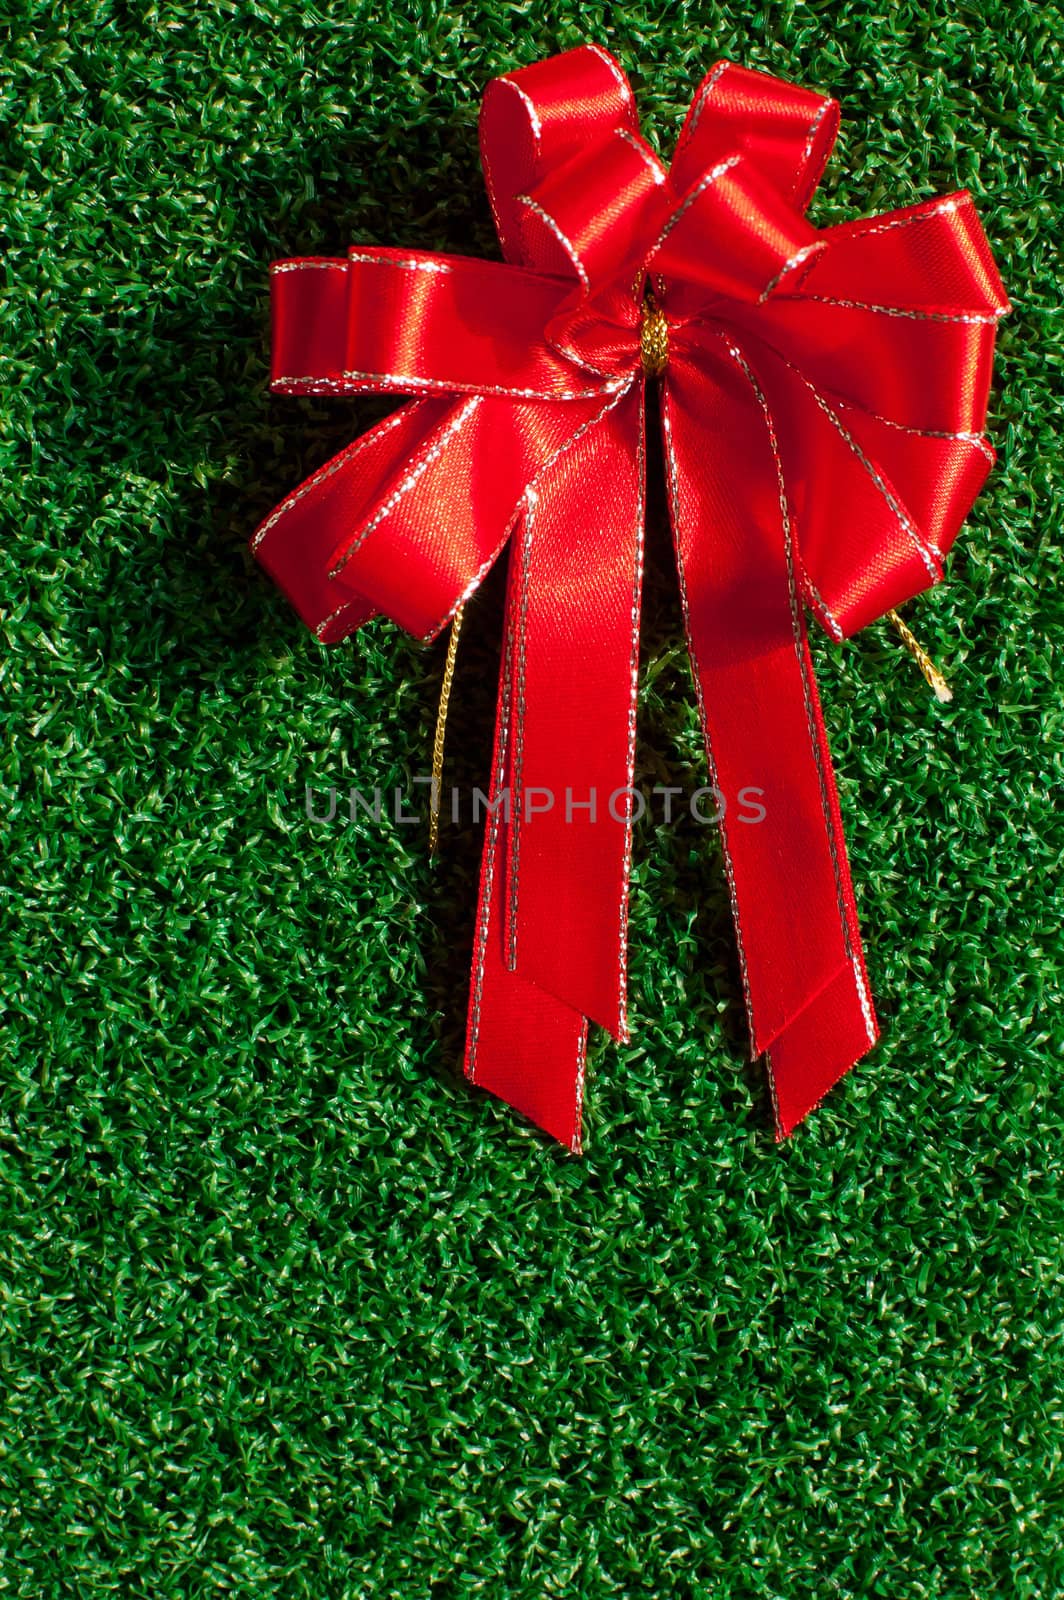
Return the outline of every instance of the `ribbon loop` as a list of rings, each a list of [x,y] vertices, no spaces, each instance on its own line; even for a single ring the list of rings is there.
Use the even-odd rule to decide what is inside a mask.
[[[518,197],[523,235],[535,259],[554,259],[558,268],[574,274],[584,295],[618,277],[630,281],[642,258],[645,240],[653,237],[668,215],[670,189],[663,165],[643,141],[623,128],[553,172],[529,194]]]
[[[721,299],[760,304],[772,295],[787,293],[823,247],[815,229],[782,199],[763,173],[735,152],[712,165],[690,189],[666,223],[648,258],[648,268],[668,285],[667,297],[682,313],[712,315],[712,302]]]
[[[552,461],[614,404],[614,395],[560,405],[473,396],[452,405],[401,468],[383,482],[375,499],[347,524],[327,561],[330,574],[369,598],[375,606],[415,636],[430,641],[483,580],[501,550],[528,495]]]
[[[732,151],[742,151],[788,203],[803,212],[815,192],[840,127],[838,102],[804,88],[725,60],[717,63],[701,81],[682,129],[671,169],[672,181],[679,192],[687,189],[703,173]]]
[[[536,248],[546,243],[541,235],[523,236],[518,198],[534,190],[547,173],[562,167],[573,157],[602,145],[617,129],[638,133],[638,119],[629,80],[615,59],[598,45],[585,45],[490,81],[485,92],[480,115],[480,145],[486,183],[505,259],[542,272],[550,269]],[[554,259],[554,251],[548,251],[546,262]]]
[[[736,303],[729,308],[729,319],[740,323],[756,339],[777,349],[819,390],[911,429],[950,434],[980,434],[985,420],[997,324],[1010,307],[969,195],[965,193],[824,231],[806,274],[754,310]]]
[[[822,234],[825,246],[802,289],[806,298],[835,297],[929,313],[939,311],[954,315],[985,316],[992,323],[1006,313],[1010,305],[969,191],[960,191],[877,216],[835,225]]]
[[[402,250],[354,248],[346,261],[298,261],[281,263],[272,276],[274,335],[272,385],[277,392],[374,392],[505,395],[513,399],[573,400],[593,397],[610,386],[598,375],[573,369],[572,358],[545,343],[542,332],[567,294],[564,282],[497,263]]]
[[[330,575],[336,530],[348,516],[365,516],[380,494],[380,486],[426,443],[452,407],[449,400],[432,399],[404,405],[325,464],[276,507],[251,537],[251,550],[289,598],[299,615],[323,643],[338,642],[374,615],[377,608],[352,585]]]

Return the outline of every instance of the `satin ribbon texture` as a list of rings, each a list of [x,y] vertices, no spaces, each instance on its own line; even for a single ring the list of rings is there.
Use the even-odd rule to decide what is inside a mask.
[[[702,79],[668,168],[640,135],[630,83],[609,53],[591,44],[492,80],[482,100],[480,150],[504,262],[357,245],[343,259],[283,259],[272,266],[272,390],[280,395],[390,393],[413,397],[300,485],[254,533],[252,549],[322,642],[337,642],[379,612],[425,642],[440,633],[510,543],[505,628],[469,1003],[465,1074],[578,1151],[589,1020],[626,1041],[626,946],[644,507],[645,384],[659,384],[664,463],[679,586],[710,777],[724,799],[721,835],[754,1057],[766,1058],[778,1139],[786,1136],[877,1038],[829,750],[807,643],[806,611],[839,641],[941,579],[944,558],[995,457],[983,435],[996,326],[1008,302],[968,191],[818,231],[804,216],[839,127],[835,100],[724,60]],[[762,821],[735,802],[741,788],[761,789]]]

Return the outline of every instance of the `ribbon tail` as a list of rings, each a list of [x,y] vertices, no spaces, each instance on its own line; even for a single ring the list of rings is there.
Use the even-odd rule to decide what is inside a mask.
[[[737,349],[725,341],[701,368],[682,360],[671,364],[663,392],[662,416],[669,499],[687,635],[712,782],[718,789],[722,848],[733,909],[753,1055],[766,1055],[778,1138],[786,1137],[876,1040],[877,1030],[863,957],[835,784],[806,638],[792,525],[772,420],[757,380]]]
[[[467,1050],[466,1075],[501,1096],[572,1148],[578,1150],[588,1019],[626,1039],[627,899],[634,803],[632,797],[644,491],[643,384],[638,381],[555,461],[532,495],[513,539],[507,607],[507,638],[498,711],[491,814],[485,841]]]
[[[507,966],[504,960],[506,826],[512,801],[507,780],[513,721],[512,684],[513,632],[511,624],[515,566],[511,568],[507,611],[508,619],[498,696],[495,739],[475,933],[464,1066],[466,1078],[501,1098],[575,1152],[580,1149],[580,1121],[588,1025],[586,1018]]]
[[[809,650],[804,615],[798,611],[798,666],[805,692],[807,719],[832,870],[834,902],[847,958],[834,977],[798,1012],[767,1046],[765,1053],[778,1140],[788,1136],[845,1073],[870,1050],[879,1036],[866,969],[834,771]],[[826,873],[822,882],[826,901],[828,886]]]

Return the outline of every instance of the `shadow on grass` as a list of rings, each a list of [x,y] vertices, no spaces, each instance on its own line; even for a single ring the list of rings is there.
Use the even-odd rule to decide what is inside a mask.
[[[154,374],[153,403],[163,411],[187,405],[189,343],[211,355],[199,399],[201,414],[213,394],[218,409],[202,420],[211,442],[208,469],[188,478],[178,534],[164,549],[160,605],[173,604],[194,673],[207,682],[222,669],[237,689],[252,695],[278,638],[307,638],[302,625],[249,553],[248,540],[256,525],[289,490],[400,402],[393,397],[343,400],[272,398],[268,391],[269,343],[268,262],[282,254],[341,254],[349,238],[369,235],[363,212],[354,228],[342,200],[300,210],[298,227],[278,203],[278,182],[245,192],[247,278],[211,307],[183,307],[160,342],[167,353]],[[671,826],[638,826],[634,849],[666,896],[662,909],[676,933],[694,918],[691,1022],[705,1029],[706,1055],[719,1058],[721,1031],[738,1073],[717,1091],[732,1108],[746,1103],[752,1120],[769,1127],[763,1069],[747,1059],[746,1025],[731,919],[716,833],[682,812]],[[453,1094],[468,1093],[461,1076],[482,832],[466,822],[442,828],[440,857],[411,888],[427,904],[425,978],[412,1040],[420,1065]],[[679,752],[693,701],[666,513],[655,404],[648,413],[648,542],[644,597],[643,666],[671,649],[679,661],[658,678],[663,691],[641,711],[637,770],[691,791],[707,781],[702,750],[690,764]],[[448,727],[445,786],[455,785],[463,796],[488,785],[505,591],[505,553],[467,610]],[[496,256],[472,132],[456,124],[453,148],[467,198],[425,247]],[[447,638],[425,649],[390,628],[387,635],[405,681],[415,684],[427,768]],[[401,243],[402,223],[388,236],[388,215],[408,218],[426,210],[422,179],[379,200],[381,238]],[[343,143],[318,158],[340,169],[358,167],[368,154]],[[600,1071],[616,1070],[604,1034],[594,1051]],[[632,993],[633,1020],[638,1030],[640,995]],[[671,1063],[658,1061],[663,1082],[670,1082]],[[359,637],[340,648],[359,651]]]

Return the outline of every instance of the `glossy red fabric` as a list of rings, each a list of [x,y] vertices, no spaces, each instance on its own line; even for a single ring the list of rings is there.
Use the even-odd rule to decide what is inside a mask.
[[[631,88],[614,58],[589,44],[489,83],[480,116],[483,165],[505,263],[372,246],[352,248],[345,259],[294,259],[273,266],[273,389],[280,394],[390,392],[414,397],[293,492],[252,537],[253,550],[323,641],[342,639],[378,611],[426,641],[440,630],[512,542],[495,740],[470,993],[465,1072],[577,1150],[589,1020],[627,1038],[625,964],[644,502],[644,382],[639,333],[648,286],[667,318],[670,357],[660,379],[664,458],[680,590],[711,779],[724,797],[721,833],[754,1053],[767,1060],[778,1138],[787,1135],[877,1037],[830,757],[806,636],[807,609],[839,640],[931,585],[995,457],[983,435],[996,325],[1008,302],[968,192],[819,231],[804,216],[839,127],[835,101],[725,61],[702,79],[668,169],[640,136]],[[763,790],[763,820],[736,806],[741,789]]]

